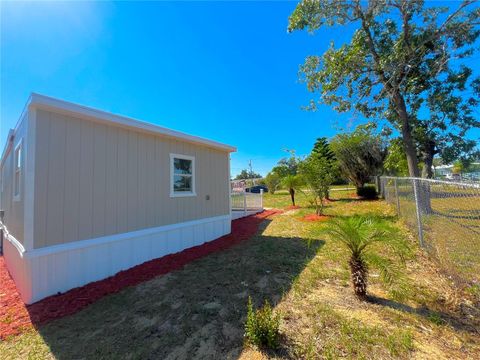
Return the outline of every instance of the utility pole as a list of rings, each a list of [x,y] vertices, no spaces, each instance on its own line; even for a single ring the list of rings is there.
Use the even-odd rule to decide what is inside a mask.
[[[249,163],[249,171],[251,177],[253,173],[252,163],[252,161],[250,158]]]

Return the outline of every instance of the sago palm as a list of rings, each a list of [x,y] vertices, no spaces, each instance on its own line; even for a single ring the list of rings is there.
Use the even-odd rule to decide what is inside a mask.
[[[383,220],[376,220],[370,217],[354,216],[335,220],[328,224],[324,232],[328,234],[332,240],[341,242],[348,250],[350,254],[349,265],[351,273],[351,280],[355,295],[362,300],[367,300],[367,290],[369,266],[373,266],[379,270],[382,280],[388,285],[393,285],[401,276],[397,264],[384,255],[374,252],[371,245],[379,242],[383,243],[392,250],[392,253],[398,256],[403,261],[405,256],[409,251],[408,245],[404,238],[399,234],[398,230]]]

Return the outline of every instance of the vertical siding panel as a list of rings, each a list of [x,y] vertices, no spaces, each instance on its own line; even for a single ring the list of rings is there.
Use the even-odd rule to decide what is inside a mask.
[[[171,212],[168,212],[163,209],[164,214],[168,215],[168,222],[174,223],[178,223],[179,218],[178,214],[180,210],[180,202],[181,198],[171,198],[170,201],[172,205]],[[179,143],[174,140],[169,140],[170,146],[171,146],[170,153],[181,154],[182,150]],[[170,166],[170,155],[167,155],[167,161],[168,163],[167,170],[170,181],[168,183],[170,188],[171,175],[170,174],[171,171]]]
[[[49,113],[38,110],[37,113],[36,136],[35,167],[35,200],[34,204],[35,208],[34,213],[34,248],[39,248],[47,245],[46,236],[46,229],[47,213],[46,215],[48,180],[48,160],[49,154],[48,149],[50,130],[50,122]],[[10,195],[12,193],[11,186],[7,189]],[[11,167],[7,165],[11,162],[5,164],[7,169]]]
[[[228,199],[228,194],[226,190],[227,188],[226,184],[227,182],[227,177],[228,165],[225,159],[225,154],[218,152],[219,175],[219,198],[220,206],[219,213],[220,215],[228,213],[228,210],[226,206]]]
[[[113,234],[117,233],[117,199],[119,198],[117,190],[118,186],[117,186],[122,180],[117,177],[117,155],[118,151],[117,147],[118,137],[118,129],[114,127],[108,127],[106,137],[106,185],[105,194],[106,200],[105,223],[105,230],[106,234]]]
[[[155,226],[155,215],[154,211],[155,205],[155,161],[155,138],[152,136],[148,136],[147,139],[147,184],[146,191],[147,189],[146,206],[146,226],[151,227]]]
[[[78,212],[79,190],[80,165],[81,131],[81,122],[79,121],[67,119],[66,126],[66,138],[65,161],[65,190],[64,223],[64,242],[70,242],[78,239]]]
[[[185,217],[187,221],[195,219],[196,208],[197,204],[205,201],[205,195],[198,190],[197,185],[198,181],[197,174],[198,173],[197,166],[197,161],[198,155],[195,148],[192,144],[186,143],[186,153],[191,156],[195,156],[195,172],[194,176],[195,180],[195,188],[197,196],[192,198],[188,198],[188,205],[185,210]]]
[[[174,222],[176,223],[181,222],[184,217],[184,210],[186,206],[186,203],[188,203],[188,197],[181,197],[177,199],[176,198],[175,204],[176,202],[177,208],[175,214]],[[178,154],[186,155],[185,148],[185,143],[175,140],[176,148],[178,149],[174,152]]]
[[[158,137],[154,137],[155,147],[154,169],[155,179],[154,183],[155,193],[155,205],[154,209],[155,215],[155,224],[160,224],[160,213],[159,211],[160,207],[156,204],[166,204],[166,201],[162,197],[161,191],[164,185],[162,185],[162,169],[160,165],[160,159],[162,155],[162,150],[160,141]]]
[[[99,124],[93,124],[94,153],[93,164],[93,232],[92,236],[97,237],[105,235],[105,222],[106,200],[105,196],[106,188],[106,126]]]
[[[47,229],[46,234],[49,245],[58,244],[63,243],[64,207],[65,168],[66,128],[66,124],[65,119],[56,114],[52,114],[51,118],[49,150],[48,151],[50,159],[48,167],[49,176],[48,179],[48,203],[46,208],[47,214]]]
[[[117,166],[117,173],[116,180],[118,185],[117,188],[117,205],[116,209],[117,217],[117,232],[121,233],[127,231],[128,227],[128,208],[127,210],[128,202],[128,158],[129,154],[128,149],[128,131],[123,129],[118,129]]]
[[[224,199],[224,203],[223,214],[229,214],[230,210],[230,182],[229,165],[230,157],[229,153],[223,153],[223,169],[224,175],[223,179],[224,183],[224,191],[221,195]]]
[[[208,157],[208,150],[204,148],[200,148],[202,149],[198,149],[199,155],[200,154],[199,158],[201,159],[201,164],[199,178],[198,182],[203,184],[203,190],[205,195],[210,195],[211,199],[209,201],[205,201],[204,206],[200,206],[199,214],[203,218],[207,217],[208,212],[208,208],[212,201],[212,197],[215,195],[210,191],[211,187],[211,182],[207,181],[210,171]]]
[[[146,189],[147,184],[146,183],[147,172],[146,159],[147,155],[146,142],[146,136],[143,134],[138,134],[138,186],[138,220],[136,224],[136,228],[140,229],[146,227],[146,202],[147,198]]]
[[[209,179],[209,188],[208,193],[212,196],[212,200],[208,202],[207,211],[206,217],[211,217],[213,212],[215,200],[216,195],[214,190],[215,188],[214,181],[213,179],[215,175],[214,163],[211,152],[208,148],[206,151],[207,153],[208,169],[209,169],[208,173]]]
[[[219,167],[219,157],[217,152],[213,150],[210,150],[212,155],[213,167],[214,180],[213,180],[215,188],[215,192],[213,205],[214,205],[213,209],[212,216],[216,216],[219,215],[220,201],[219,193],[221,192],[221,183],[220,185],[221,172],[219,173],[220,168]]]
[[[167,193],[169,184],[167,183],[168,179],[166,175],[165,167],[162,160],[165,156],[165,143],[158,136],[155,139],[155,196],[156,200],[155,213],[155,221],[156,225],[162,224],[162,213],[161,209],[165,206],[169,206],[169,199]]]
[[[138,223],[138,137],[137,133],[133,131],[129,131],[128,136],[128,160],[127,164],[128,170],[128,175],[127,179],[128,183],[127,190],[127,230],[131,231],[135,230]]]
[[[211,180],[213,186],[212,190],[215,189],[215,193],[212,195],[211,208],[211,212],[208,216],[213,216],[217,215],[218,203],[219,198],[218,196],[218,192],[219,188],[218,185],[218,181],[219,175],[217,169],[217,156],[216,152],[210,149],[208,149],[209,153],[209,158],[211,161],[212,171],[211,173],[215,175],[211,177],[213,178]]]
[[[93,212],[93,161],[94,156],[93,145],[93,130],[92,123],[88,121],[81,121],[81,148],[80,155],[79,200],[78,228],[79,240],[92,238],[93,229],[93,222],[92,218]]]

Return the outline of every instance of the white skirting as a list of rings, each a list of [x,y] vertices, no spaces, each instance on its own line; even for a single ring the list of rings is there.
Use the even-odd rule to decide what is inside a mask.
[[[249,210],[245,211],[241,210],[232,210],[231,214],[232,218],[232,220],[234,220],[252,215],[262,212],[265,209],[258,209],[254,210]]]
[[[147,261],[180,251],[221,237],[231,232],[231,215],[220,216],[136,231],[58,245],[27,251],[11,236],[4,241],[4,255],[7,266],[11,275],[14,280],[24,302],[30,304],[51,295],[84,285],[91,282],[103,279]]]

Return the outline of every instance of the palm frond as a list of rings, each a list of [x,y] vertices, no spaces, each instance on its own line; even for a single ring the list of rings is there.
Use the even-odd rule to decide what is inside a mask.
[[[352,258],[364,259],[368,265],[371,265],[379,270],[381,279],[386,285],[396,293],[395,297],[399,298],[402,293],[406,283],[403,278],[401,270],[398,263],[392,260],[387,256],[380,255],[374,252],[374,248],[370,246],[375,243],[380,243],[384,245],[403,261],[407,255],[411,251],[408,243],[396,227],[384,220],[372,217],[364,216],[352,216],[350,217],[336,219],[328,223],[326,228],[322,232],[329,236],[332,240],[341,242],[351,253]]]

